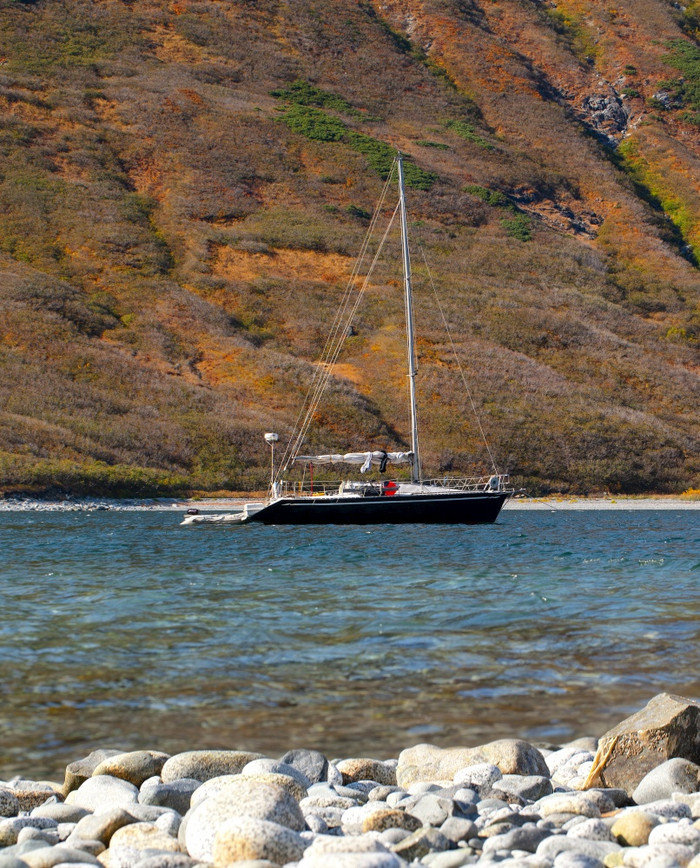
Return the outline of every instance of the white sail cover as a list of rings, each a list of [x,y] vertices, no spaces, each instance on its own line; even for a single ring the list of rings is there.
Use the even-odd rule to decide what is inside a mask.
[[[295,461],[302,461],[317,465],[343,463],[361,465],[360,469],[362,473],[367,472],[374,465],[380,466],[384,463],[403,464],[413,464],[413,452],[399,452],[369,451],[341,454],[301,455],[296,457]]]

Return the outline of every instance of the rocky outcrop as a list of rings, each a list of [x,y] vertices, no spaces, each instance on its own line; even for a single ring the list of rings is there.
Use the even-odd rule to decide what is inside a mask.
[[[700,760],[700,703],[682,697],[664,693],[656,696],[642,710],[627,718],[608,732],[600,739],[592,770],[585,784],[586,788],[599,786],[623,788],[630,796],[644,777],[655,768],[670,759],[679,757],[697,764]]]

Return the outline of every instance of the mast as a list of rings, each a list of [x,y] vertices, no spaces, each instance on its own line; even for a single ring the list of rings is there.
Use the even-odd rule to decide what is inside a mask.
[[[412,467],[412,482],[421,483],[421,469],[418,438],[415,381],[417,372],[415,350],[410,256],[408,238],[402,156],[400,152],[397,156],[402,249],[404,281],[409,387],[411,418],[411,447],[414,457]]]

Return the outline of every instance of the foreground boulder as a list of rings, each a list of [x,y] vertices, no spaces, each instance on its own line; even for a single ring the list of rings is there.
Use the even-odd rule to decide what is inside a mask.
[[[601,786],[622,788],[631,796],[644,777],[655,768],[670,759],[679,757],[700,765],[700,703],[682,697],[664,693],[656,696],[640,711],[627,718],[600,738],[592,770],[585,783],[584,789]]]

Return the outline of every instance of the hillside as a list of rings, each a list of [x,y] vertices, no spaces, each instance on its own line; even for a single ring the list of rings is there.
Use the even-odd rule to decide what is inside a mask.
[[[312,0],[149,0],[0,0],[0,489],[132,495],[262,487],[267,479],[269,454],[263,431],[289,436],[396,148],[407,156],[411,229],[426,255],[414,258],[424,459],[430,473],[489,471],[486,453],[432,298],[432,276],[497,465],[532,492],[672,492],[700,486],[700,6],[656,0],[480,0],[335,0],[331,6]],[[390,261],[375,275],[311,438],[314,446],[332,451],[402,446],[408,439],[400,286]]]

